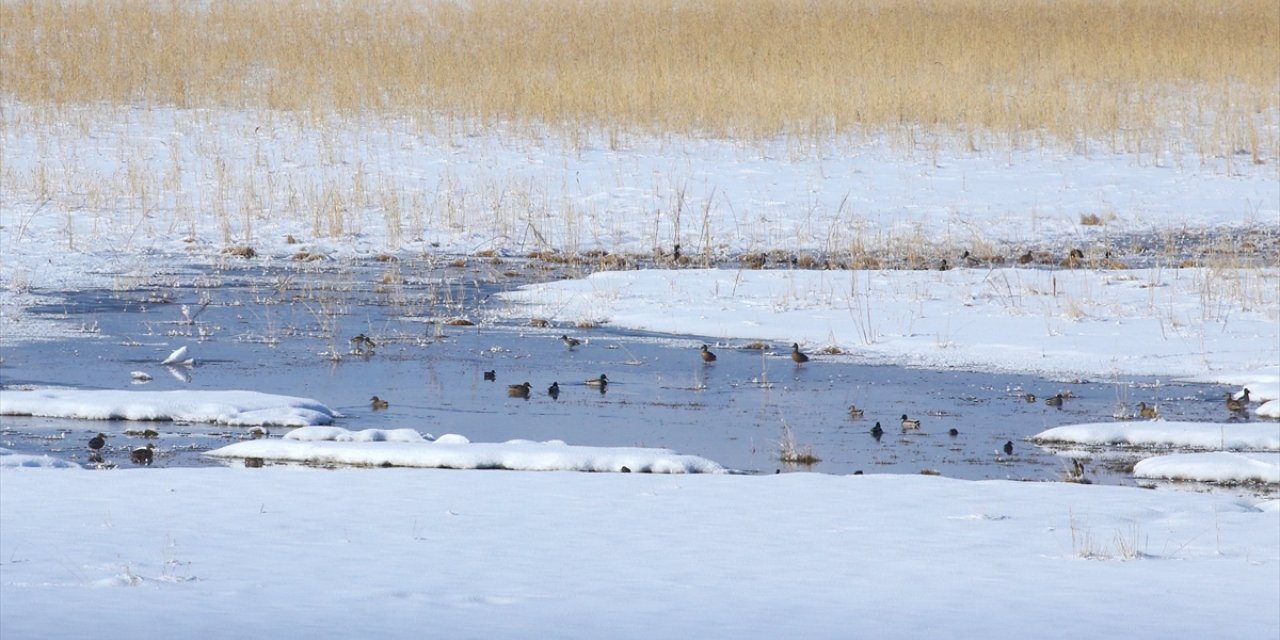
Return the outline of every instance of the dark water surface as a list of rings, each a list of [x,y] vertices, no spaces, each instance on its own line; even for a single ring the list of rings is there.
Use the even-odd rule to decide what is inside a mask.
[[[83,339],[5,348],[0,381],[7,388],[26,385],[118,389],[242,389],[313,398],[345,414],[336,425],[349,429],[410,428],[436,435],[459,433],[476,442],[557,439],[579,445],[663,447],[708,458],[747,473],[806,470],[828,473],[917,473],[927,469],[957,478],[1060,480],[1070,463],[1058,453],[1030,444],[1028,436],[1058,425],[1111,420],[1118,404],[1156,403],[1166,420],[1225,420],[1221,388],[1141,379],[1059,382],[1028,376],[863,365],[855,356],[818,356],[801,367],[791,362],[782,343],[765,350],[746,348],[747,339],[712,345],[718,361],[707,366],[698,355],[702,339],[568,326],[535,327],[499,319],[491,294],[530,280],[527,272],[509,268],[368,263],[335,268],[186,269],[156,282],[133,283],[118,290],[68,292],[63,302],[36,311],[87,331]],[[245,429],[213,425],[0,417],[0,446],[24,453],[43,453],[87,463],[86,441],[100,430],[109,434],[106,462],[129,466],[128,451],[150,440],[125,432],[158,431],[156,466],[219,465],[198,453],[248,437]],[[1087,474],[1094,482],[1134,484],[1126,469],[1139,455],[1090,460]],[[800,450],[809,448],[821,461],[809,467],[780,462],[779,444],[788,428]],[[157,363],[185,344],[197,365],[171,370]],[[368,334],[377,345],[372,356],[352,353],[351,336]],[[506,386],[529,381],[535,390],[528,400],[507,397]],[[923,422],[919,432],[902,432],[899,416],[906,414]],[[611,381],[605,394],[583,383],[603,372]],[[1073,395],[1061,408],[1047,407],[1042,400],[1061,391]],[[389,401],[389,408],[375,412],[369,403],[374,394]],[[571,350],[558,339],[564,333],[586,342]],[[145,386],[131,382],[132,370],[154,376]],[[563,389],[557,400],[545,392],[554,380]],[[885,431],[879,441],[868,432],[878,420]],[[866,412],[859,420],[848,416],[851,403]],[[477,324],[449,325],[461,317]],[[1012,456],[1000,449],[1012,440]]]

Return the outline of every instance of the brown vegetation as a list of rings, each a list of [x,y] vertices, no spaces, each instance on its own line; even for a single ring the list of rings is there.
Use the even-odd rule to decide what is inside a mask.
[[[751,139],[787,132],[811,136],[889,132],[908,145],[922,132],[945,132],[1018,144],[1050,136],[1069,143],[1084,135],[1132,152],[1173,135],[1220,151],[1271,151],[1273,135],[1260,130],[1280,104],[1275,54],[1280,38],[1274,0],[1223,0],[1219,2],[1075,0],[961,0],[933,3],[875,0],[801,2],[789,0],[679,2],[675,0],[415,2],[392,0],[368,2],[268,0],[257,2],[51,2],[20,0],[0,4],[4,46],[0,48],[0,93],[31,104],[100,104],[248,109],[449,117],[564,127],[599,126],[614,131],[711,134]]]

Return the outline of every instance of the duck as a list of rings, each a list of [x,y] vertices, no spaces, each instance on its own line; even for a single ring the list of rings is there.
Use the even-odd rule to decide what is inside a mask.
[[[483,379],[486,381],[496,381],[496,370],[491,370],[483,372]]]
[[[558,399],[560,392],[558,382],[553,382],[550,386],[547,391],[548,395],[554,399]]]
[[[528,381],[521,384],[509,385],[508,388],[508,396],[528,399],[531,389],[531,385]]]
[[[901,417],[901,424],[903,431],[908,430],[919,429],[921,425],[920,419],[910,419],[905,413]]]
[[[1243,412],[1247,410],[1247,406],[1250,400],[1249,395],[1249,389],[1245,388],[1240,398],[1235,398],[1233,394],[1229,392],[1226,395],[1226,405],[1229,410],[1235,412]]]
[[[601,374],[598,378],[589,379],[584,382],[588,386],[604,388],[609,382],[605,374]]]
[[[1003,446],[1003,450],[1006,455],[1012,455],[1014,447],[1012,441],[1007,441]]]
[[[135,448],[131,452],[131,461],[136,464],[143,465],[150,465],[153,463],[155,444],[149,444],[144,447]]]
[[[89,440],[88,446],[94,453],[98,453],[105,445],[106,434],[102,433],[99,433]]]
[[[855,419],[862,418],[864,415],[864,410],[859,408],[854,405],[850,405],[848,411],[850,418]]]
[[[371,405],[373,410],[386,410],[389,406],[389,402],[385,400],[381,399],[375,395],[370,398]]]
[[[798,364],[802,364],[809,361],[809,357],[800,351],[798,343],[793,343],[793,346],[791,354],[791,359]]]
[[[1060,407],[1063,405],[1064,398],[1063,394],[1059,393],[1054,396],[1050,397],[1045,400],[1045,405],[1049,406]]]
[[[870,431],[871,435],[873,435],[878,441],[883,434],[883,429],[880,422],[877,421]]]
[[[350,339],[354,353],[372,355],[376,345],[374,341],[364,334],[361,333]]]
[[[958,429],[954,428],[950,428],[948,432],[948,435],[952,437],[956,437],[960,434],[959,433]]]
[[[1036,395],[1032,393],[1026,393],[1023,398],[1027,403],[1035,403],[1037,399]]]
[[[1158,417],[1158,411],[1155,405],[1148,405],[1144,402],[1139,402],[1139,413],[1142,418],[1151,419]]]
[[[568,337],[567,335],[561,335],[560,340],[571,350],[580,345],[581,345],[581,341],[575,338]]]
[[[716,361],[717,358],[715,354],[709,350],[709,346],[705,344],[701,348],[700,356],[705,363],[710,363]]]
[[[1072,470],[1069,474],[1068,479],[1069,481],[1078,482],[1084,484],[1091,484],[1091,482],[1085,478],[1086,469],[1082,462],[1077,458],[1072,458]]]

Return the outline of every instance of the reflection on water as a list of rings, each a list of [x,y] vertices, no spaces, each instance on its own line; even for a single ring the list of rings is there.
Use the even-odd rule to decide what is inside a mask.
[[[804,364],[793,363],[790,343],[750,349],[747,340],[727,342],[551,325],[537,328],[495,321],[488,295],[519,280],[461,269],[418,269],[402,264],[393,278],[379,265],[312,273],[287,271],[188,273],[158,296],[154,289],[80,292],[48,312],[76,325],[93,323],[97,333],[71,343],[45,343],[6,349],[0,379],[5,386],[32,384],[125,389],[248,389],[317,399],[346,415],[338,424],[348,429],[405,427],[436,435],[458,432],[475,442],[558,439],[581,445],[662,447],[707,457],[733,469],[767,473],[803,469],[835,474],[933,472],[966,479],[1060,480],[1072,470],[1072,461],[1025,441],[1028,436],[1057,425],[1110,420],[1118,405],[1156,404],[1163,418],[1174,420],[1225,420],[1219,388],[1135,379],[1061,383],[1028,376],[861,365],[856,356],[814,356]],[[103,450],[104,463],[129,466],[129,450],[150,441],[157,444],[155,466],[217,465],[197,454],[254,435],[244,429],[198,424],[99,422],[0,417],[0,446],[89,463],[88,439],[100,430],[112,436]],[[1095,482],[1133,484],[1127,474],[1135,456],[1109,455],[1086,462],[1086,475]],[[821,461],[808,468],[779,461],[784,431]],[[193,366],[161,366],[167,354],[185,345]],[[1071,396],[1056,408],[1043,401],[1060,393]],[[902,416],[920,420],[919,428],[903,429]],[[712,363],[701,357],[704,343],[716,353]],[[527,382],[528,392],[515,393],[510,386]],[[370,404],[371,395],[387,401],[385,408]]]

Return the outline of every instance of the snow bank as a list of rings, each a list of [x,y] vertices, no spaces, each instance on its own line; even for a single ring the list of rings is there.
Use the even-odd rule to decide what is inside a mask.
[[[1183,480],[1210,482],[1261,482],[1280,485],[1280,456],[1270,456],[1266,459],[1229,452],[1203,452],[1160,456],[1140,461],[1135,465],[1134,476],[1141,478]]]
[[[1243,449],[1280,451],[1280,425],[1265,423],[1210,423],[1159,421],[1145,422],[1094,423],[1060,426],[1043,431],[1030,438],[1037,443],[1070,443],[1099,446],[1106,445],[1126,445],[1146,447],[1176,447],[1202,449]]]
[[[1274,315],[1280,269],[1211,271],[1204,269],[1062,270],[1017,268],[956,268],[946,271],[690,270],[601,271],[584,278],[531,284],[497,296],[510,303],[502,312],[515,317],[539,317],[561,322],[588,320],[625,329],[729,339],[754,338],[786,344],[796,342],[810,351],[831,345],[864,361],[931,367],[1042,374],[1065,378],[1125,375],[1192,377],[1204,382],[1248,381],[1259,385],[1260,399],[1266,375],[1243,377],[1238,374],[1280,360],[1280,326]],[[1257,288],[1265,299],[1234,301],[1212,313],[1203,307],[1203,292],[1221,282]]]
[[[282,439],[287,440],[312,442],[323,441],[346,442],[427,442],[431,438],[426,438],[417,431],[408,428],[391,430],[375,429],[369,429],[358,431],[352,431],[338,427],[326,427],[316,426],[296,429],[284,435]]]
[[[838,476],[802,473],[760,476],[531,473],[401,469],[266,468],[189,468],[110,472],[0,471],[1,638],[114,638],[112,630],[139,629],[183,637],[331,638],[339,628],[364,637],[643,639],[707,635],[728,638],[1020,639],[1025,638],[1266,638],[1280,625],[1280,511],[1276,503],[1225,495],[1050,482],[966,481],[911,475]]]
[[[1273,399],[1264,403],[1255,410],[1255,415],[1262,417],[1276,419],[1280,419],[1280,400]]]
[[[722,473],[726,470],[717,463],[697,456],[677,454],[667,449],[624,447],[613,448],[569,445],[562,441],[535,442],[515,439],[504,443],[472,443],[464,437],[449,433],[432,442],[407,429],[385,432],[374,430],[355,432],[334,428],[306,428],[290,434],[283,439],[246,441],[211,451],[204,455],[226,458],[259,458],[303,463],[462,469],[502,469],[526,471],[570,471],[617,472],[626,470],[644,473]]]
[[[6,391],[0,395],[0,415],[53,417],[101,420],[129,420],[206,422],[237,426],[276,426],[297,427],[332,423],[338,414],[316,400],[239,390],[207,391],[182,390],[166,391],[139,391],[42,389],[26,391]]]
[[[4,448],[0,448],[0,468],[12,469],[17,468],[47,468],[70,469],[81,469],[82,467],[69,461],[57,459],[47,455],[35,455],[19,454]]]

